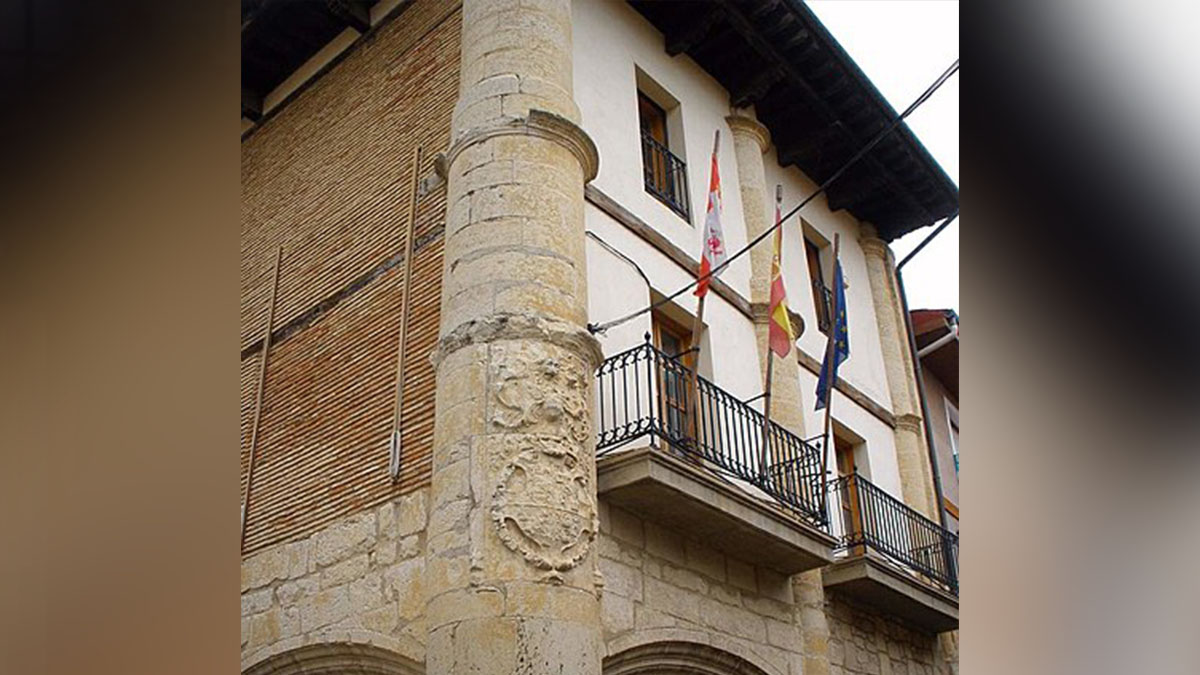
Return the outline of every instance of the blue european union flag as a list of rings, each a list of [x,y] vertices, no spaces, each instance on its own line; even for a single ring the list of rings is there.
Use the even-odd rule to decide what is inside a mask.
[[[842,269],[838,261],[835,265],[834,285],[835,301],[838,308],[831,338],[835,343],[832,370],[828,361],[829,351],[826,351],[826,357],[822,364],[817,387],[817,399],[816,410],[820,410],[825,407],[827,395],[831,382],[836,381],[838,367],[849,357],[849,351],[846,306]]]

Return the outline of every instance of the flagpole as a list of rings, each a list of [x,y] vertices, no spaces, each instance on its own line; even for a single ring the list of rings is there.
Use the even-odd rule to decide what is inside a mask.
[[[764,398],[764,417],[762,433],[762,444],[760,466],[760,475],[766,476],[769,457],[769,434],[772,394],[773,357],[774,351],[771,346],[770,307],[770,301],[768,301],[768,310],[766,340],[767,353]],[[777,219],[776,226],[781,227],[778,219],[782,197],[782,185],[776,185],[776,213]],[[768,277],[768,299],[771,295],[771,288],[774,282],[773,273]],[[780,264],[780,274],[782,274],[782,265]],[[778,250],[775,254],[781,254]]]
[[[825,360],[829,381],[826,389],[825,416],[822,437],[823,441],[822,454],[822,485],[823,495],[827,490],[828,462],[829,446],[831,442],[830,434],[832,394],[836,380],[834,363],[839,311],[838,300],[840,294],[837,289],[832,289],[830,328],[830,333],[827,344]],[[838,262],[840,238],[839,234],[835,232],[833,248],[833,284],[838,284]]]
[[[773,351],[770,347],[768,338],[764,399],[764,417],[762,431],[762,444],[760,466],[760,475],[766,476],[768,457],[770,416],[773,361]],[[768,326],[768,337],[770,328]]]
[[[700,358],[700,342],[707,291],[703,295],[699,296],[697,310],[693,324],[691,336],[691,344],[688,351],[695,353],[693,369],[691,369],[689,389],[689,413],[694,431],[693,439],[699,446],[698,398],[698,383],[697,376]],[[714,135],[713,156],[716,157],[719,147],[720,128],[718,128]],[[720,204],[714,204],[714,208],[719,208]],[[710,284],[712,279],[710,269]]]

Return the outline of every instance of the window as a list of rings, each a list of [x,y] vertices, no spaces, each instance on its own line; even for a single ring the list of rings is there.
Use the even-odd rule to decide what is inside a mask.
[[[658,89],[659,96],[653,96],[643,89],[638,90],[638,107],[643,166],[644,189],[690,223],[686,163],[672,149],[680,140],[672,137],[680,134],[670,132],[672,125],[678,130],[678,116],[668,113],[671,109],[678,111],[677,102],[673,106],[662,104],[668,97],[661,89],[643,77],[639,77],[639,85],[645,79],[645,89]]]
[[[852,541],[860,541],[862,537],[862,516],[860,509],[857,480],[850,480],[842,483],[835,500],[840,506],[842,534]],[[843,478],[855,476],[858,472],[855,454],[856,444],[839,433],[834,432],[833,437],[834,452],[838,476]],[[861,555],[864,551],[860,544],[849,550],[850,555]]]
[[[817,320],[817,325],[820,332],[828,335],[830,327],[832,310],[832,295],[830,289],[825,285],[821,263],[820,247],[806,236],[804,240],[807,262],[812,282],[812,291]]]
[[[695,352],[689,351],[692,341],[691,331],[663,314],[656,312],[653,316],[653,334],[655,346],[669,358],[673,359],[679,366],[663,367],[659,385],[662,396],[663,414],[668,434],[677,439],[690,438],[692,429],[689,420],[688,394],[690,389],[690,373],[695,367]]]
[[[949,431],[950,443],[956,475],[959,473],[959,415],[957,407],[947,399],[945,405],[947,413]]]

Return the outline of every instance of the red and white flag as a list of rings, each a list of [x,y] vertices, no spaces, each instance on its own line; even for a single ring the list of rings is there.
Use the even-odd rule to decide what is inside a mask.
[[[724,241],[723,228],[720,221],[721,205],[721,192],[716,149],[715,146],[711,161],[710,179],[705,224],[702,241],[702,251],[699,272],[699,281],[694,294],[698,297],[704,297],[708,291],[710,280],[709,273],[724,263],[727,257]]]

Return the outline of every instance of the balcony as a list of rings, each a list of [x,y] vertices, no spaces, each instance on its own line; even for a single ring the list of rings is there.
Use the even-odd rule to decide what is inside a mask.
[[[597,370],[598,444],[598,489],[603,498],[649,519],[704,540],[729,554],[791,574],[832,563],[836,540],[829,535],[821,452],[775,423],[766,425],[762,414],[647,343],[607,359]]]
[[[661,201],[684,219],[690,222],[690,217],[686,165],[685,162],[670,152],[668,148],[646,133],[641,134],[644,180],[645,190]]]
[[[823,571],[824,585],[901,616],[932,632],[951,630],[958,628],[958,537],[909,507],[859,475],[841,477],[829,485],[830,531],[837,537],[840,560]]]

